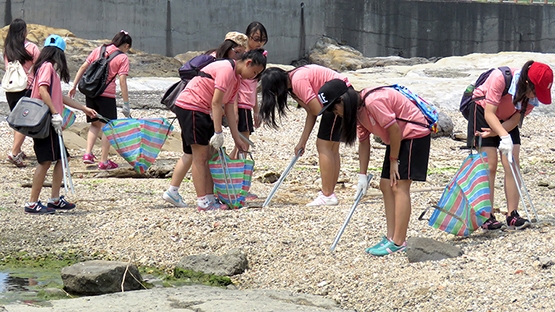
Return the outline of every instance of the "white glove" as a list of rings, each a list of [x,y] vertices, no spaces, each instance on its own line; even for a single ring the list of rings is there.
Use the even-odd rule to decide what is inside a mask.
[[[498,148],[501,153],[506,155],[510,163],[512,163],[513,157],[513,152],[512,154],[513,148],[513,143],[510,135],[505,135],[507,136],[500,136],[501,140]]]
[[[224,136],[222,132],[217,133],[216,131],[212,137],[211,137],[210,141],[210,145],[211,145],[216,149],[218,149],[223,145],[224,141]]]
[[[56,114],[52,115],[51,123],[55,130],[58,134],[62,133],[62,129],[63,119],[61,115],[59,114]]]
[[[130,112],[130,106],[129,102],[124,102],[122,109],[122,111],[123,115],[127,118],[129,118],[131,117]]]
[[[361,192],[363,197],[366,193],[368,186],[367,174],[358,174],[358,179],[357,190],[355,194],[355,200],[359,195]]]

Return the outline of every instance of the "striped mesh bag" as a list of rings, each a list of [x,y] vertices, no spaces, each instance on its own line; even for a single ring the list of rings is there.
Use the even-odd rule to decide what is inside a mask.
[[[468,156],[463,162],[460,168],[445,189],[437,205],[433,206],[434,210],[428,224],[433,227],[458,236],[467,236],[477,229],[488,219],[492,209],[489,186],[487,157],[485,153],[475,153]]]
[[[64,106],[64,108],[62,114],[62,118],[63,120],[62,125],[62,129],[64,130],[70,127],[74,124],[76,117],[74,111]]]
[[[126,119],[118,119],[112,120],[105,125],[102,130],[109,140],[110,143],[123,158],[134,168],[136,172],[143,174],[155,161],[161,149],[173,127],[165,118],[150,118],[140,119],[128,118]]]
[[[218,153],[217,152],[209,162],[209,166],[214,184],[214,191],[218,198],[229,207],[235,209],[242,208],[245,204],[245,198],[251,186],[252,175],[254,166],[254,161],[250,155],[250,159],[240,159],[232,160],[226,153],[225,155],[225,149],[223,154],[225,158],[227,166],[223,166]]]

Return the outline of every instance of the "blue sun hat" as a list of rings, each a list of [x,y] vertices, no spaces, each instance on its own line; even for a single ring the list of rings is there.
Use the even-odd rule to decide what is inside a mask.
[[[51,46],[56,47],[62,50],[63,51],[65,51],[66,46],[66,42],[65,41],[61,36],[57,35],[49,35],[45,40],[44,47]]]

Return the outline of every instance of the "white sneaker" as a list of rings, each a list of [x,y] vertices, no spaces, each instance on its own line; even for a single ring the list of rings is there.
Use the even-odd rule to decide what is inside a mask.
[[[168,202],[177,207],[187,207],[187,205],[183,200],[180,194],[176,192],[176,195],[172,195],[169,191],[165,191],[163,195],[162,196],[163,199]]]
[[[327,205],[331,206],[334,205],[338,205],[338,200],[334,192],[330,196],[326,196],[320,191],[318,194],[317,198],[313,201],[307,204],[306,206],[316,206]]]

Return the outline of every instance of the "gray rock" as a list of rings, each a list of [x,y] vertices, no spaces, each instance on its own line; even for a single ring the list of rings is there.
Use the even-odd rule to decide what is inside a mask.
[[[354,70],[371,67],[381,67],[395,65],[401,65],[410,66],[420,64],[429,63],[430,61],[424,58],[380,57],[369,58],[364,56],[361,52],[349,46],[341,44],[334,39],[323,35],[315,44],[309,53],[308,59],[308,63],[312,63],[331,68],[337,71],[345,71]]]
[[[439,137],[450,137],[452,134],[454,130],[454,124],[452,120],[448,115],[443,112],[440,111],[438,117],[438,132],[436,133],[432,133],[432,137],[434,138]]]
[[[63,268],[61,272],[61,277],[64,285],[64,289],[69,293],[81,295],[96,295],[119,292],[122,292],[122,282],[125,274],[125,281],[123,284],[123,290],[126,291],[144,289],[141,284],[142,278],[136,266],[125,262],[118,262],[98,260],[82,262]]]
[[[407,242],[406,254],[409,261],[411,263],[415,262],[432,261],[458,257],[462,255],[463,253],[461,249],[452,245],[440,242],[428,238],[414,237],[410,237]]]
[[[228,253],[221,256],[213,255],[192,255],[184,258],[177,264],[176,268],[194,271],[223,276],[231,276],[243,273],[248,267],[248,262],[245,254],[243,254],[239,249],[233,249]]]

